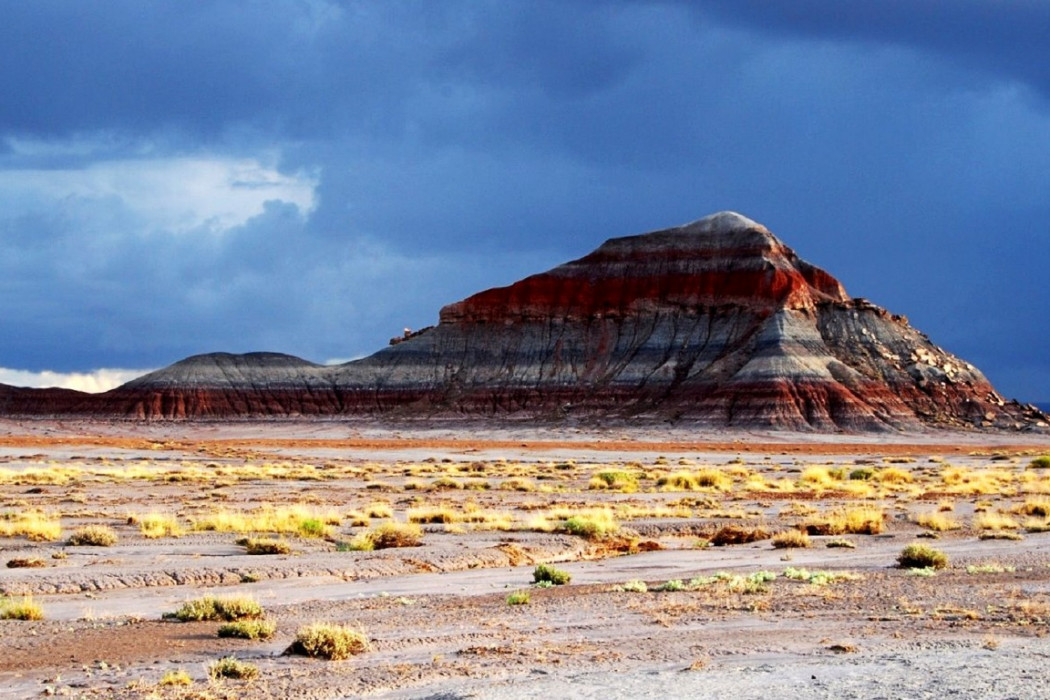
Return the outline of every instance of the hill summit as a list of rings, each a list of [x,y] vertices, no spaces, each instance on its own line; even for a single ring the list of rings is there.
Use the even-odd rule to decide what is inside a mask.
[[[331,368],[272,353],[206,355],[189,358],[97,397],[80,396],[73,412],[152,419],[233,418],[271,416],[352,416],[604,421],[688,422],[715,427],[832,431],[915,429],[926,427],[1045,429],[1048,417],[1033,406],[1002,399],[979,370],[935,345],[905,319],[849,294],[833,276],[802,259],[763,226],[735,212],[721,212],[679,227],[609,240],[587,256],[504,287],[486,290],[441,309],[438,325],[392,340],[391,345],[368,357]],[[52,395],[51,412],[63,410],[62,401]]]

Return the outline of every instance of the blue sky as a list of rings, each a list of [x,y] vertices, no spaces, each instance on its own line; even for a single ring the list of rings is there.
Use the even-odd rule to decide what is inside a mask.
[[[0,0],[0,378],[0,382],[104,388],[138,370],[160,367],[197,352],[272,350],[321,362],[370,354],[403,329],[435,324],[440,306],[585,254],[610,237],[673,226],[727,208],[763,222],[803,257],[837,275],[848,291],[908,317],[933,340],[980,367],[1004,394],[1026,400],[1050,400],[1049,295],[1045,292],[1050,212],[1050,3],[970,0],[844,3],[837,0],[666,2],[591,1],[347,2],[193,2]]]

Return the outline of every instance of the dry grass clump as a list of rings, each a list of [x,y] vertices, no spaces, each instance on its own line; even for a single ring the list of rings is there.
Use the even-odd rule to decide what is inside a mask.
[[[873,475],[874,480],[884,484],[908,484],[914,482],[914,476],[910,471],[896,467],[887,467],[875,471]]]
[[[721,527],[710,539],[710,544],[714,546],[723,546],[739,544],[744,544],[764,540],[770,538],[770,533],[766,530],[760,527],[745,527],[732,524]]]
[[[775,534],[772,539],[773,548],[807,548],[811,546],[811,541],[807,533],[796,529],[792,529]]]
[[[1037,499],[1029,498],[1022,504],[1013,510],[1014,512],[1025,515],[1033,516],[1037,516],[1045,518],[1050,517],[1050,499]]]
[[[610,490],[628,493],[636,491],[638,487],[638,474],[635,472],[630,472],[623,470],[603,470],[594,474],[591,478],[589,482],[588,488],[598,490]]]
[[[917,524],[930,530],[940,532],[961,529],[963,525],[950,516],[938,512],[934,513],[928,512],[919,514],[916,518]]]
[[[599,539],[608,535],[618,532],[620,527],[611,510],[607,509],[591,509],[582,511],[565,519],[558,529],[569,534],[590,539]]]
[[[836,487],[841,480],[837,471],[834,472],[827,467],[823,466],[810,466],[803,470],[799,477],[799,484],[823,489]]]
[[[552,585],[563,585],[568,584],[571,580],[571,575],[568,571],[561,570],[546,564],[540,564],[534,569],[533,576],[534,583],[540,584],[543,583],[548,583]]]
[[[267,538],[248,538],[242,541],[248,555],[283,555],[290,554],[292,550],[290,544],[284,540]]]
[[[695,472],[685,471],[678,471],[658,477],[655,485],[663,491],[690,491],[709,490],[728,491],[732,489],[733,481],[732,477],[719,469],[709,468],[699,470]]]
[[[811,535],[874,534],[880,534],[885,528],[885,515],[881,508],[873,506],[861,506],[859,507],[837,509],[821,517],[813,519],[806,523],[806,531]]]
[[[366,516],[370,518],[393,518],[393,511],[391,505],[388,503],[380,501],[376,501],[369,504],[363,511]]]
[[[43,568],[47,566],[47,564],[43,559],[36,557],[31,557],[27,558],[16,558],[9,560],[6,564],[6,568]]]
[[[423,532],[419,525],[412,523],[386,522],[354,537],[349,544],[349,549],[357,551],[367,551],[391,548],[397,548],[421,546],[423,538]]]
[[[181,622],[202,621],[232,621],[263,618],[264,614],[263,608],[257,601],[248,597],[218,598],[208,596],[185,602],[179,609],[172,613],[163,614],[163,619],[174,619]]]
[[[134,514],[128,516],[128,525],[138,524],[142,536],[149,539],[155,539],[165,537],[172,537],[177,538],[182,536],[184,532],[175,516],[151,512],[142,516]]]
[[[241,511],[221,509],[191,521],[191,528],[198,531],[232,532],[237,533],[262,532],[281,534],[294,534],[305,537],[324,537],[329,535],[329,526],[341,523],[341,516],[333,510],[322,512],[302,506],[290,506],[274,507],[270,504],[251,511]]]
[[[97,546],[106,547],[114,545],[117,541],[117,536],[114,530],[108,526],[100,525],[90,525],[79,528],[73,532],[68,541],[68,544],[74,546]]]
[[[303,627],[298,630],[295,640],[289,648],[288,653],[332,660],[346,659],[369,650],[370,646],[366,635],[361,631],[350,626],[318,622]]]
[[[1014,479],[1014,475],[1008,471],[997,469],[968,469],[964,467],[947,467],[941,471],[941,478],[946,490],[952,493],[971,495],[983,495],[1000,494],[1007,495],[1011,492],[1010,485]]]
[[[214,662],[208,666],[208,673],[211,678],[216,679],[225,679],[248,680],[256,678],[259,672],[257,667],[253,664],[246,662],[242,662],[231,656],[232,657],[225,657]]]
[[[39,511],[27,511],[18,513],[5,513],[0,516],[0,537],[12,537],[23,536],[32,541],[55,541],[61,537],[61,526],[59,518]]]
[[[218,628],[217,635],[221,638],[239,638],[252,640],[272,638],[276,631],[276,623],[270,620],[260,619],[241,619],[224,624]]]
[[[949,560],[946,554],[925,544],[919,543],[913,543],[906,546],[898,556],[897,560],[899,568],[918,569],[943,569],[948,567]]]
[[[535,484],[532,480],[522,477],[514,477],[505,480],[499,484],[499,490],[506,490],[524,492],[532,492],[538,490]]]
[[[976,529],[988,531],[1015,530],[1020,528],[1020,524],[1010,516],[1005,514],[992,512],[978,513],[974,518],[973,524]]]
[[[166,671],[157,684],[162,687],[173,686],[187,686],[193,683],[192,677],[184,670],[180,669]]]
[[[44,619],[43,609],[38,603],[34,602],[31,596],[27,595],[19,599],[0,598],[0,619],[7,620],[16,620],[31,621]]]
[[[1027,468],[1036,469],[1050,469],[1050,456],[1044,455],[1035,458],[1030,461]]]
[[[514,606],[530,604],[531,598],[530,592],[526,590],[521,590],[512,593],[507,596],[506,601],[507,605]]]

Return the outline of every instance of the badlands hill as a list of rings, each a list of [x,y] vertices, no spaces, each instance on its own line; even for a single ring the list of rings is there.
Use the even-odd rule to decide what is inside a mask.
[[[0,414],[87,415],[144,419],[231,418],[290,416],[347,416],[594,421],[687,422],[722,427],[828,431],[982,427],[1017,430],[1046,428],[1048,417],[1033,406],[1003,400],[977,368],[939,348],[905,319],[848,294],[834,276],[802,260],[763,226],[734,212],[722,212],[677,228],[609,240],[589,255],[505,287],[487,290],[441,309],[439,324],[403,338],[367,358],[336,366],[321,366],[291,356],[269,353],[196,355],[98,396],[0,387]]]

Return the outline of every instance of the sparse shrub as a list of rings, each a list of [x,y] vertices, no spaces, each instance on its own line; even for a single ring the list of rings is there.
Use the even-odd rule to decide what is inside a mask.
[[[910,471],[901,468],[893,467],[889,467],[878,470],[874,474],[874,478],[878,481],[884,483],[909,483],[913,482],[914,478]]]
[[[1012,566],[1004,566],[995,562],[978,565],[968,565],[966,569],[968,574],[986,574],[1011,573],[1017,570]]]
[[[158,686],[186,686],[191,685],[193,681],[191,677],[184,669],[168,670],[158,682]]]
[[[686,471],[679,471],[659,477],[656,482],[657,487],[667,491],[692,491],[699,490],[700,486],[692,472]]]
[[[40,605],[33,601],[31,596],[27,595],[18,600],[4,598],[0,598],[0,619],[29,621],[42,620],[44,617],[43,609]]]
[[[565,520],[561,528],[569,534],[590,539],[598,539],[618,531],[619,525],[610,510],[602,509],[582,512]]]
[[[568,584],[571,580],[571,575],[568,571],[561,570],[546,564],[541,564],[535,567],[533,574],[534,583],[548,582],[554,585],[563,585]]]
[[[806,529],[809,535],[872,534],[880,534],[884,528],[885,515],[881,509],[873,506],[862,506],[853,508],[838,509],[822,517],[813,519],[806,524]]]
[[[225,638],[240,638],[252,640],[261,639],[270,639],[276,632],[276,623],[270,620],[260,619],[241,619],[224,624],[217,630],[218,637]]]
[[[772,543],[775,548],[807,548],[811,546],[811,542],[809,536],[803,531],[793,529],[778,533],[772,537]]]
[[[525,605],[529,604],[531,599],[529,591],[525,590],[521,590],[512,593],[507,596],[506,601],[507,605],[515,606],[520,605]]]
[[[589,489],[601,489],[616,490],[624,492],[632,492],[636,490],[638,485],[638,474],[621,470],[603,470],[595,474],[591,479],[589,483]]]
[[[872,479],[875,473],[875,470],[869,467],[860,467],[852,470],[849,474],[849,480],[860,481],[866,481]]]
[[[287,541],[267,538],[249,538],[244,541],[246,553],[250,555],[279,555],[291,553],[291,547]]]
[[[1027,468],[1040,469],[1050,469],[1050,456],[1045,455],[1034,458],[1030,462]]]
[[[0,537],[8,537],[23,536],[32,541],[55,541],[61,537],[61,526],[59,518],[36,511],[29,511],[18,513],[3,513],[0,517]]]
[[[686,590],[686,584],[680,579],[673,579],[665,582],[654,588],[653,590],[663,592],[674,592]]]
[[[943,569],[948,566],[949,560],[946,554],[927,545],[920,543],[913,543],[906,546],[898,556],[897,561],[900,568],[917,569]]]
[[[985,512],[976,515],[973,522],[975,528],[986,531],[991,530],[995,531],[1004,530],[1014,530],[1020,527],[1019,523],[1009,516],[1001,513]]]
[[[1017,512],[1026,515],[1043,517],[1044,518],[1050,517],[1050,500],[1044,498],[1042,499],[1027,499],[1022,505],[1018,507]]]
[[[317,537],[315,538],[326,537],[329,533],[329,529],[325,522],[318,518],[304,518],[299,522],[298,531],[301,536],[308,537]]]
[[[857,545],[853,542],[846,539],[833,539],[826,542],[825,546],[828,548],[843,548],[854,549]]]
[[[758,527],[744,527],[737,525],[725,525],[718,530],[710,539],[710,544],[714,546],[723,546],[739,544],[744,544],[769,539],[770,533],[765,529]]]
[[[114,545],[117,541],[117,536],[113,529],[107,526],[101,525],[91,525],[79,528],[73,532],[69,539],[69,545],[76,546],[95,546],[106,547]]]
[[[303,627],[298,630],[295,640],[289,648],[288,653],[332,660],[346,659],[366,651],[370,648],[369,641],[363,632],[349,626],[330,623],[318,622]]]
[[[167,536],[179,538],[184,533],[175,516],[156,513],[150,513],[144,516],[133,515],[128,517],[128,524],[133,525],[137,523],[144,538],[155,539]]]
[[[209,665],[208,670],[209,676],[214,679],[226,679],[249,680],[256,678],[258,675],[258,668],[251,663],[239,661],[234,657],[225,657],[216,661]]]
[[[648,589],[647,585],[644,581],[635,579],[635,580],[628,581],[618,587],[621,590],[627,592],[646,593]]]
[[[933,513],[920,513],[916,519],[917,524],[928,529],[935,531],[947,531],[961,529],[962,525],[952,517],[943,514],[939,512]]]
[[[167,613],[163,615],[164,619],[174,619],[182,622],[197,621],[233,621],[247,619],[258,619],[263,617],[264,612],[260,604],[252,598],[245,597],[231,598],[216,598],[207,596],[202,598],[186,601],[175,613]]]
[[[6,564],[7,568],[42,568],[47,566],[47,563],[42,559],[35,557],[30,558],[17,558],[9,560]]]
[[[524,492],[531,492],[536,490],[536,485],[529,479],[521,477],[515,477],[505,480],[499,484],[499,489]]]
[[[350,550],[367,551],[391,548],[414,547],[422,545],[423,533],[419,525],[411,523],[386,522],[354,537],[349,544]]]

